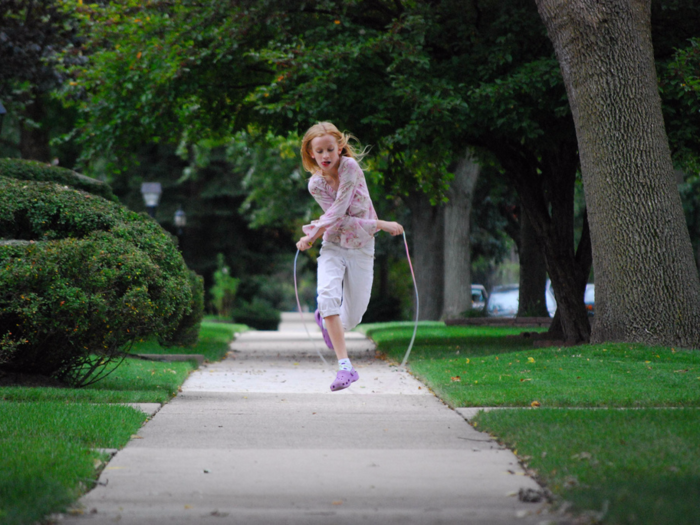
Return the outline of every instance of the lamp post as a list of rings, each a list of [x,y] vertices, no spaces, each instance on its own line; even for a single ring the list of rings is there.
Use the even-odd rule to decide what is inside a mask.
[[[177,236],[180,237],[183,235],[183,230],[187,223],[187,219],[186,214],[182,208],[182,206],[180,206],[174,215],[174,223],[177,228]]]
[[[161,183],[142,183],[141,190],[148,213],[150,217],[155,218],[155,214],[160,198],[162,192]]]

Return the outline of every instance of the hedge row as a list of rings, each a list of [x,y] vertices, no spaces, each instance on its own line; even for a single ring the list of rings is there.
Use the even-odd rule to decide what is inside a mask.
[[[131,342],[154,334],[166,343],[190,342],[201,318],[201,308],[192,309],[203,294],[201,280],[190,274],[171,236],[153,220],[100,197],[55,183],[22,181],[0,177],[0,327],[0,368],[12,371],[50,375],[76,385],[89,384],[105,374]]]
[[[109,185],[101,181],[87,177],[71,170],[49,165],[36,161],[6,158],[8,159],[0,159],[0,176],[19,180],[37,182],[53,182],[91,193],[116,202],[117,199]]]

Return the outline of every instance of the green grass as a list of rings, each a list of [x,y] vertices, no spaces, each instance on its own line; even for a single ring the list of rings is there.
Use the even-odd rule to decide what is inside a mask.
[[[166,402],[176,394],[178,389],[196,365],[195,361],[165,363],[127,358],[115,371],[102,381],[84,388],[0,387],[0,525],[15,525],[33,523],[50,513],[63,511],[92,485],[106,456],[93,450],[97,448],[122,448],[145,421],[146,416],[133,408],[107,404],[134,402]],[[191,348],[164,349],[150,342],[138,343],[137,353],[184,353],[203,354],[210,360],[218,360],[224,356],[235,333],[247,330],[241,325],[206,322],[202,325],[199,344]]]
[[[578,510],[601,510],[607,506],[608,510],[603,522],[611,524],[700,524],[700,448],[697,443],[700,432],[700,410],[691,408],[659,410],[650,409],[630,410],[567,410],[549,409],[527,410],[498,410],[479,414],[476,419],[477,428],[494,434],[517,453],[553,492],[573,503]]]
[[[0,387],[0,400],[9,401],[53,401],[107,403],[145,402],[165,403],[176,394],[179,387],[195,367],[194,362],[182,362],[166,363],[126,359],[114,372],[101,381],[83,388],[9,387]]]
[[[77,404],[57,402],[17,403],[0,402],[0,482],[0,524],[9,525],[33,523],[49,513],[63,510],[92,484],[105,456],[92,448],[119,448],[125,445],[131,435],[137,431],[146,418],[145,414],[125,406]]]
[[[512,336],[521,332],[522,328],[464,327],[420,327],[409,361],[411,372],[425,382],[445,401],[452,406],[528,406],[536,400],[543,406],[572,407],[599,407],[700,406],[700,352],[627,344],[584,345],[575,347],[534,348],[530,339]],[[377,329],[367,324],[365,329],[381,351],[394,360],[401,362],[412,333],[412,327],[388,325]]]
[[[126,359],[118,368],[103,380],[81,389],[63,388],[54,388],[0,387],[0,400],[11,401],[62,401],[102,403],[153,402],[164,403],[176,395],[179,387],[196,366],[194,362],[174,362],[166,363],[133,359]],[[132,348],[132,352],[157,354],[178,353],[203,354],[210,361],[219,360],[224,357],[235,334],[248,329],[243,325],[203,322],[198,345],[191,347],[162,348],[156,341],[146,341],[135,344]]]
[[[233,339],[236,333],[241,333],[250,329],[245,325],[210,321],[203,321],[201,325],[198,344],[193,347],[162,347],[156,340],[148,340],[141,342],[135,343],[131,349],[131,353],[145,354],[202,354],[208,361],[217,361],[223,358],[228,350],[228,345]]]
[[[522,328],[466,327],[438,327],[433,324],[420,327],[409,363],[410,370],[451,406],[529,406],[537,400],[543,408],[527,410],[496,410],[478,415],[475,421],[478,429],[488,431],[517,452],[519,456],[556,495],[574,503],[577,511],[608,509],[602,522],[612,524],[700,524],[700,446],[700,352],[631,344],[582,345],[575,347],[534,348],[530,339],[512,336],[521,332]],[[399,324],[365,325],[363,329],[390,359],[400,362],[411,338],[412,325]],[[543,407],[630,407],[639,409],[615,409],[547,408]]]

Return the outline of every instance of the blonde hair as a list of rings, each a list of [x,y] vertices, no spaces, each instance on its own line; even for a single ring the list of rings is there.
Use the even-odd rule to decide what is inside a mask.
[[[324,136],[329,135],[335,138],[339,149],[339,155],[356,159],[359,163],[366,154],[368,148],[361,148],[358,146],[353,146],[349,141],[351,140],[359,142],[357,138],[348,133],[340,132],[336,126],[329,122],[319,122],[309,128],[303,137],[300,150],[304,169],[313,174],[320,168],[310,153],[311,143],[313,139]]]

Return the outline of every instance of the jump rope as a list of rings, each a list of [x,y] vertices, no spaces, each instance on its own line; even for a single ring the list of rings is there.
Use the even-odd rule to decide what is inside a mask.
[[[415,292],[416,308],[414,328],[411,340],[400,366],[402,370],[405,366],[410,355],[417,331],[419,312],[419,296],[416,282],[415,275],[410,256],[406,236],[404,231],[403,237],[407,258],[411,272]],[[301,305],[299,297],[297,281],[297,260],[301,250],[297,250],[294,260],[294,285],[297,304],[302,323],[309,338],[312,342],[317,353],[324,365],[328,364],[319,349],[315,341],[311,336],[303,317]]]

